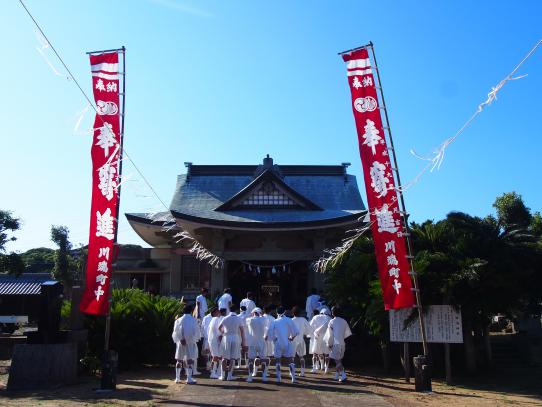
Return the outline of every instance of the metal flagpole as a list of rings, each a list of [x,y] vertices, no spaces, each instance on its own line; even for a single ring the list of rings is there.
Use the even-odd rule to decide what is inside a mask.
[[[119,184],[117,190],[118,197],[117,202],[115,224],[116,225],[113,242],[114,252],[114,263],[112,264],[111,277],[112,277],[115,269],[119,249],[117,243],[118,227],[120,204],[120,199],[122,180],[123,150],[123,146],[125,122],[125,84],[126,80],[125,47],[121,47],[123,48],[112,50],[87,52],[87,54],[92,54],[110,52],[116,51],[122,55],[122,71],[119,71],[119,75],[122,75],[122,92],[118,95],[122,97],[120,116],[121,123],[120,126],[120,137],[118,174]],[[118,358],[116,352],[110,350],[111,321],[112,285],[110,281],[108,296],[108,310],[106,316],[105,323],[104,356],[102,368],[101,390],[114,390],[116,387],[116,368]]]
[[[370,49],[378,82],[377,88],[379,92],[382,102],[386,124],[384,128],[387,132],[390,143],[393,161],[394,169],[396,176],[401,208],[400,209],[404,227],[407,246],[409,265],[410,263],[410,273],[413,281],[416,303],[418,309],[423,350],[424,355],[423,360],[419,357],[415,358],[416,382],[416,390],[431,390],[431,378],[429,370],[429,351],[425,326],[421,296],[417,274],[414,267],[413,258],[414,260],[410,228],[408,222],[408,215],[406,208],[403,194],[401,190],[401,183],[399,171],[387,109],[385,102],[380,75],[374,49],[373,43],[369,41],[369,44],[351,49],[346,51],[340,52],[339,55],[349,53],[357,50],[366,48]],[[418,377],[418,373],[423,376]]]

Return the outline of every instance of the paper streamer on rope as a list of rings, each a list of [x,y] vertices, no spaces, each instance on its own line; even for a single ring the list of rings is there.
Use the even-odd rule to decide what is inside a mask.
[[[35,48],[40,54],[53,73],[57,76],[64,77],[69,81],[72,79],[70,77],[59,72],[46,55],[45,50],[47,50],[50,46],[49,42],[44,38],[42,34],[36,31],[35,33],[38,41],[40,44],[40,46]]]
[[[515,74],[519,69],[534,53],[542,43],[540,39],[529,52],[512,71],[495,86],[489,92],[485,101],[479,104],[476,110],[472,115],[454,135],[444,140],[434,152],[432,156],[422,156],[412,149],[410,151],[412,155],[421,160],[429,162],[418,174],[415,178],[397,190],[403,193],[419,181],[419,180],[427,171],[432,172],[436,169],[439,170],[444,160],[446,150],[452,142],[454,142],[483,110],[497,99],[497,94],[507,82],[523,78],[527,76],[527,74],[514,77]]]

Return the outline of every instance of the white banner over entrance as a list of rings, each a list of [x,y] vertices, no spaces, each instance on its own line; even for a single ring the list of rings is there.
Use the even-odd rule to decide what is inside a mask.
[[[461,314],[460,310],[455,310],[451,305],[432,305],[427,308],[425,316],[425,321],[427,337],[427,341],[433,343],[463,343]],[[404,329],[404,324],[411,312],[410,308],[400,310],[390,310],[389,314],[390,334],[390,341],[395,342],[422,342],[418,318]]]

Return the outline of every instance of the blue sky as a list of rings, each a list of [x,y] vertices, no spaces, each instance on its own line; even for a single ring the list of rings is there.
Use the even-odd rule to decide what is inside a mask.
[[[413,178],[425,164],[408,153],[412,148],[421,154],[428,154],[462,125],[491,90],[541,38],[542,1],[475,1],[223,1],[141,0],[76,2],[26,0],[26,3],[87,93],[92,94],[87,51],[127,46],[126,149],[167,205],[171,199],[177,174],[184,172],[184,161],[200,164],[258,164],[267,152],[280,164],[337,164],[351,161],[350,172],[356,175],[365,201],[357,141],[344,65],[337,52],[373,41],[378,59],[403,182]],[[3,62],[0,66],[0,99],[2,180],[0,206],[23,220],[23,226],[7,249],[20,251],[39,246],[53,246],[48,237],[51,224],[69,226],[74,244],[87,242],[91,187],[90,136],[73,134],[78,111],[86,104],[73,83],[55,74],[35,48],[40,46],[33,24],[17,1],[4,2],[0,20]],[[482,216],[492,212],[494,197],[515,189],[533,210],[542,210],[542,194],[540,186],[542,60],[542,47],[519,71],[528,77],[506,84],[493,104],[450,146],[440,170],[426,175],[405,194],[412,220],[439,219],[454,209]],[[129,163],[123,173],[134,176],[122,189],[121,213],[160,210],[159,202],[153,198]],[[142,243],[122,216],[119,232],[120,243]],[[93,115],[88,112],[80,127],[91,128]],[[50,50],[46,54],[59,72],[64,72]]]

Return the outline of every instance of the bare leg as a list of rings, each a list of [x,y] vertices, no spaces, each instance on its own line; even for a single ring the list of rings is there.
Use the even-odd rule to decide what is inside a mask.
[[[179,361],[176,362],[175,370],[175,374],[176,378],[175,379],[175,383],[179,383],[180,381],[180,376],[182,367],[182,363]]]
[[[253,360],[249,359],[246,359],[246,362],[248,374],[246,381],[248,382],[252,382],[254,368],[253,364]]]
[[[305,357],[303,356],[299,356],[300,362],[300,376],[303,377],[305,376]]]
[[[194,366],[194,360],[190,359],[188,359],[187,362],[187,366],[186,370],[187,378],[186,383],[189,384],[195,384],[196,382],[192,377]]]

